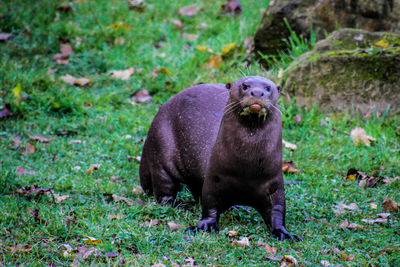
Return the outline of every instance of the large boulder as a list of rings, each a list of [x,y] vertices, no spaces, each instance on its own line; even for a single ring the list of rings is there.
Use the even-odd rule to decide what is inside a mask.
[[[290,97],[296,96],[297,102],[310,106],[317,104],[325,110],[336,110],[353,108],[365,114],[374,110],[379,113],[385,112],[389,105],[392,111],[400,111],[400,34],[381,32],[370,32],[362,30],[344,29],[332,33],[326,39],[319,41],[313,50],[303,55],[289,66],[284,72],[282,85]]]
[[[359,28],[371,31],[388,31],[400,33],[400,0],[271,0],[265,12],[260,25],[255,35],[255,50],[261,52],[265,55],[277,55],[279,50],[287,50],[287,45],[285,41],[291,34],[283,19],[286,18],[290,26],[299,36],[301,35],[307,39],[310,35],[310,29],[313,28],[318,40],[324,38],[326,34],[338,29],[345,28]]]

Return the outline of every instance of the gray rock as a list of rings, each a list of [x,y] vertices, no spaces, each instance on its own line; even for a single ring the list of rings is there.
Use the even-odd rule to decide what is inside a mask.
[[[325,110],[337,110],[353,108],[365,114],[374,110],[378,113],[384,113],[390,104],[391,111],[400,111],[400,34],[381,32],[370,32],[362,30],[343,29],[330,34],[325,40],[319,41],[313,50],[305,54],[295,61],[285,70],[283,78],[283,87],[290,97],[296,96],[297,102],[310,106],[317,104]]]
[[[283,19],[286,17],[291,27],[299,36],[301,35],[307,39],[310,35],[311,24],[313,28],[318,40],[323,38],[329,33],[337,29],[346,28],[359,28],[371,31],[388,31],[400,33],[400,0],[271,0],[269,5],[266,10],[262,20],[260,26],[255,35],[255,49],[266,55],[277,55],[279,50],[287,50],[287,45],[284,40],[290,36],[290,32],[285,24]]]

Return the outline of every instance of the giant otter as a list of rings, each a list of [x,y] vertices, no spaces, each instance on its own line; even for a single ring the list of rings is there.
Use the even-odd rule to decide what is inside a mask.
[[[281,114],[277,100],[282,88],[268,79],[257,76],[249,76],[238,79],[235,83],[219,84],[200,84],[183,90],[161,106],[150,127],[143,149],[140,165],[140,183],[145,192],[153,194],[159,203],[173,203],[181,184],[186,184],[196,200],[201,199],[202,207],[202,219],[196,227],[189,227],[190,230],[218,231],[218,221],[220,214],[233,205],[245,205],[253,207],[261,214],[266,224],[270,227],[273,236],[279,239],[301,239],[297,236],[289,234],[285,227],[285,197],[283,176],[281,168],[282,156],[282,137]]]

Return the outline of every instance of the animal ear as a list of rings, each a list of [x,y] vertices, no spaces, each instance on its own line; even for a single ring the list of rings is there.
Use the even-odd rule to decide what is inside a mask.
[[[279,94],[282,92],[282,87],[279,85],[277,85],[277,90]]]
[[[234,85],[233,84],[232,82],[228,82],[226,85],[227,90],[228,89],[232,89],[230,88]]]

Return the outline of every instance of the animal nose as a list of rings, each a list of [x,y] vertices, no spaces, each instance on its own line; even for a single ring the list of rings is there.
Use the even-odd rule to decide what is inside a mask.
[[[264,92],[262,90],[258,89],[254,89],[250,91],[250,95],[254,97],[262,97],[264,96]]]

